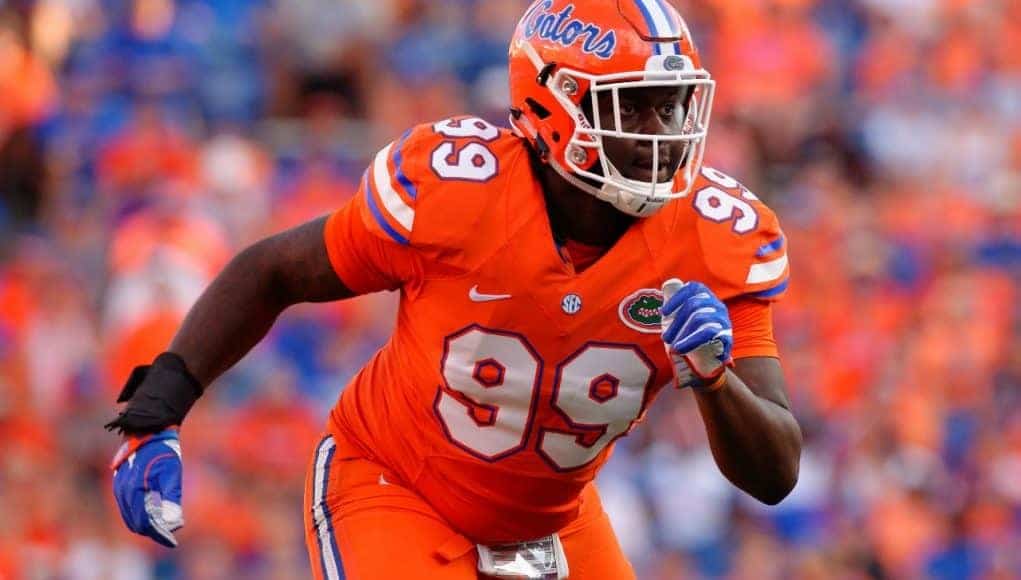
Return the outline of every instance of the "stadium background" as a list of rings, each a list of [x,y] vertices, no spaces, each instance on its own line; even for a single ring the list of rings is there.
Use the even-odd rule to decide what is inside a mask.
[[[394,303],[390,295],[288,311],[263,344],[201,400],[184,428],[186,525],[180,550],[166,551],[125,531],[110,498],[108,460],[119,441],[99,427],[113,412],[112,399],[131,366],[162,350],[187,306],[233,252],[249,242],[336,208],[350,196],[371,153],[411,125],[469,111],[504,120],[506,42],[524,3],[514,0],[3,0],[0,14],[0,579],[295,578],[308,574],[300,520],[302,481],[311,445],[344,382],[389,333]],[[708,162],[738,177],[778,210],[789,236],[794,276],[791,292],[775,313],[795,409],[806,434],[800,484],[785,504],[767,510],[738,495],[714,468],[690,394],[661,397],[646,425],[621,443],[600,481],[607,506],[641,578],[1021,578],[1021,345],[1016,294],[1021,252],[1021,1],[1001,0],[678,0],[720,85],[708,152]]]

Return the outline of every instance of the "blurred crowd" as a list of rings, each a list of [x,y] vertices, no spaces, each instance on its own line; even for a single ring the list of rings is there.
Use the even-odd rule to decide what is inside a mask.
[[[519,0],[2,0],[0,9],[0,579],[295,578],[309,575],[300,517],[305,466],[325,416],[346,381],[391,332],[395,297],[384,295],[287,311],[265,341],[199,402],[184,428],[186,525],[181,550],[166,551],[125,531],[110,498],[108,461],[119,440],[101,429],[126,374],[166,346],[188,306],[233,253],[256,239],[335,209],[352,195],[370,154],[412,125],[470,111],[505,125],[507,41],[525,4]],[[719,85],[706,162],[736,176],[778,211],[790,242],[794,278],[790,293],[776,310],[776,332],[806,445],[798,488],[780,507],[764,508],[741,496],[717,473],[690,393],[667,394],[658,400],[646,424],[621,442],[600,480],[603,498],[640,578],[887,578],[1004,579],[1021,577],[1021,331],[1017,296],[1021,267],[1021,4],[1015,0],[677,0]]]

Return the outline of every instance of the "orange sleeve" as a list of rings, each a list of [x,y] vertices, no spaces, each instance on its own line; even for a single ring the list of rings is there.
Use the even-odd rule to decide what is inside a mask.
[[[727,302],[728,309],[733,329],[733,335],[734,341],[732,355],[734,359],[753,357],[780,357],[773,333],[772,306],[770,302],[750,297],[739,297]]]
[[[408,247],[383,236],[366,219],[372,219],[372,213],[367,206],[365,191],[361,192],[328,218],[324,234],[324,239],[330,262],[338,276],[347,287],[358,294],[363,294],[386,290],[396,290],[413,279],[418,269],[413,251]]]
[[[421,125],[408,131],[376,154],[364,174],[358,191],[348,204],[328,218],[325,233],[325,242],[331,264],[342,281],[352,290],[360,294],[384,290],[395,290],[420,277],[423,260],[421,244],[412,245],[413,232],[418,237],[419,231],[414,229],[419,203],[432,173],[430,152],[439,138],[429,125]]]
[[[713,287],[717,294],[728,299],[743,295],[770,302],[781,299],[787,289],[790,277],[787,240],[775,213],[756,196],[734,179],[712,168],[704,167],[694,195],[693,208],[702,217],[695,222],[701,243],[706,250],[706,266],[715,279]],[[718,209],[729,210],[722,213],[715,213]]]

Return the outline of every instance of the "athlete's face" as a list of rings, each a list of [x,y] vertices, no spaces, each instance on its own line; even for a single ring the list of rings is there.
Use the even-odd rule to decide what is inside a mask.
[[[666,87],[640,87],[619,90],[620,128],[622,132],[655,135],[681,135],[684,129],[686,104],[691,93],[690,88]],[[659,142],[659,162],[657,175],[653,177],[653,142],[646,140],[603,137],[604,150],[611,163],[627,178],[647,182],[668,182],[672,179],[684,157],[685,143],[681,141]],[[611,129],[617,126],[611,92],[604,92],[599,95],[599,112],[601,128]]]

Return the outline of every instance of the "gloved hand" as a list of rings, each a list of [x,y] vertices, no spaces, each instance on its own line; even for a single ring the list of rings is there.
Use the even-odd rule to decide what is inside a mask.
[[[732,366],[733,332],[727,308],[713,293],[710,289],[700,282],[684,282],[672,278],[663,284],[664,304],[662,308],[662,336],[674,365],[678,386],[689,386],[699,389],[713,390],[723,385],[723,376],[728,366]]]
[[[166,429],[156,434],[139,437],[129,436],[113,459],[112,466],[115,471],[113,483],[114,493],[122,518],[131,531],[151,538],[162,545],[173,548],[179,544],[173,533],[183,526],[182,495],[182,470],[181,451],[177,429]]]

